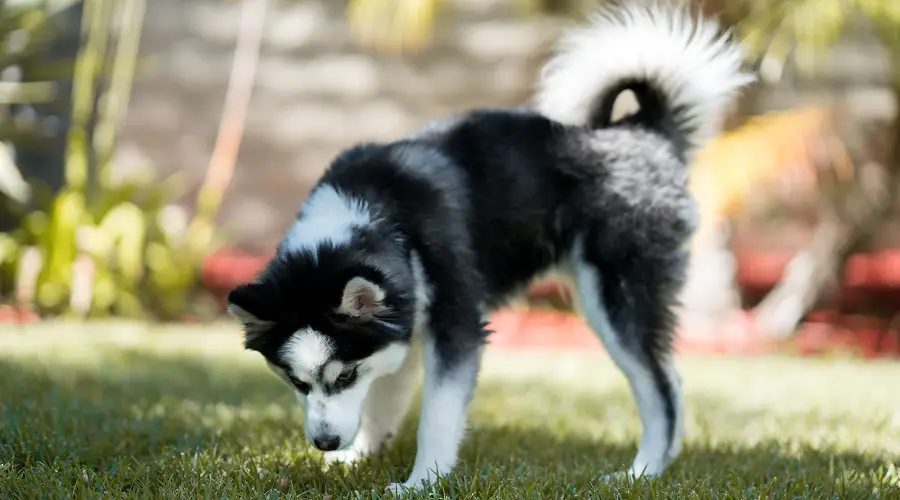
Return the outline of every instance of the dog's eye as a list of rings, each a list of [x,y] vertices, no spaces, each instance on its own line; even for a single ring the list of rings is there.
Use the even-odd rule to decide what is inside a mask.
[[[344,386],[348,385],[353,382],[356,377],[357,373],[357,367],[353,367],[352,369],[346,370],[340,374],[335,381],[335,386]]]
[[[311,390],[311,386],[307,383],[300,380],[290,375],[289,377],[291,381],[298,390],[304,394],[308,395]]]

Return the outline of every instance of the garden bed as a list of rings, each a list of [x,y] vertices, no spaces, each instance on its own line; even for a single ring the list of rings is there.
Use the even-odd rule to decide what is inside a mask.
[[[681,331],[675,348],[681,353],[713,355],[724,354],[757,355],[775,352],[786,352],[802,355],[820,355],[828,353],[852,354],[867,357],[900,357],[900,323],[890,314],[900,309],[900,250],[853,256],[847,267],[846,279],[832,308],[817,311],[809,315],[790,342],[777,343],[765,339],[755,328],[752,310],[736,312],[721,328],[709,333]],[[551,307],[515,307],[495,313],[491,321],[493,347],[505,349],[577,350],[601,350],[601,343],[581,318]],[[205,261],[202,284],[218,298],[224,311],[224,300],[229,290],[240,283],[252,281],[270,256],[253,255],[231,250],[215,253]],[[745,253],[738,254],[738,281],[747,304],[754,304],[776,284],[791,257],[789,253]],[[533,302],[564,303],[569,300],[567,289],[553,282],[541,282],[530,289],[529,294]],[[30,323],[39,319],[34,313],[0,306],[0,323]]]
[[[849,260],[844,284],[833,309],[816,311],[801,326],[795,338],[785,344],[777,344],[766,340],[755,330],[752,311],[738,312],[716,335],[700,335],[690,332],[681,332],[677,346],[678,350],[685,353],[755,355],[786,349],[791,352],[807,355],[835,352],[851,352],[868,357],[900,356],[900,329],[886,314],[876,315],[870,313],[873,306],[887,312],[900,310],[900,251],[885,251],[879,253],[855,255]],[[515,308],[502,311],[493,316],[491,344],[497,347],[573,350],[602,348],[600,343],[582,319],[567,313],[547,308]],[[743,252],[737,255],[738,267],[737,280],[747,303],[754,304],[777,283],[792,255],[788,252],[771,253]],[[270,256],[257,256],[226,250],[210,257],[204,269],[204,284],[223,298],[234,285],[252,280]],[[531,298],[566,300],[567,291],[555,283],[545,282],[535,285],[530,291]]]

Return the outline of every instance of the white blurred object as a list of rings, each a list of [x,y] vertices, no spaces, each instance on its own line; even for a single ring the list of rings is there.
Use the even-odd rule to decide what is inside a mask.
[[[24,204],[30,199],[32,194],[30,185],[26,183],[15,163],[12,152],[11,147],[4,143],[0,143],[0,192],[19,203]]]
[[[158,215],[158,223],[160,227],[166,234],[170,238],[176,238],[181,236],[186,233],[189,222],[189,217],[186,210],[182,207],[174,204],[169,204],[162,208]]]

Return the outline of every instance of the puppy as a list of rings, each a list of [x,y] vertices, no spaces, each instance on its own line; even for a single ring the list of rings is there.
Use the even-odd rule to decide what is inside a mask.
[[[630,383],[639,411],[644,433],[629,475],[659,476],[681,450],[683,408],[679,377],[671,357],[676,301],[685,278],[688,240],[697,224],[697,209],[688,189],[688,166],[696,150],[718,132],[725,108],[751,77],[741,71],[742,52],[709,20],[699,19],[679,7],[634,4],[604,8],[586,25],[569,33],[542,73],[535,109],[476,110],[434,123],[414,135],[394,142],[356,145],[339,155],[325,172],[258,280],[235,288],[228,297],[230,313],[244,325],[246,348],[260,352],[270,367],[295,391],[304,410],[306,438],[332,460],[351,460],[387,445],[404,417],[424,365],[424,381],[416,458],[407,481],[390,485],[389,490],[417,489],[454,469],[487,335],[486,315],[523,291],[535,276],[551,271],[570,277],[580,309]],[[611,115],[617,97],[625,90],[633,92],[640,109],[615,121]]]

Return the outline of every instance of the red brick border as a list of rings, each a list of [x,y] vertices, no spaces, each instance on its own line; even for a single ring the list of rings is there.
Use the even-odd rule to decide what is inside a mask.
[[[869,315],[853,314],[853,311],[873,302],[890,312],[900,310],[900,250],[853,256],[847,266],[847,275],[836,309],[816,312],[810,316],[790,342],[782,344],[767,341],[755,330],[752,312],[740,312],[714,333],[682,332],[676,345],[677,351],[687,354],[725,354],[756,355],[786,350],[801,355],[812,355],[830,353],[852,353],[868,357],[900,357],[900,325]],[[508,349],[576,350],[602,350],[601,344],[581,318],[562,312],[543,308],[520,309],[511,308],[497,313],[492,317],[491,328],[495,331],[490,340],[492,347]],[[251,255],[233,250],[225,250],[206,258],[203,270],[202,284],[223,300],[228,291],[239,283],[251,281],[271,256]],[[777,282],[791,257],[789,253],[739,253],[738,258],[738,282],[748,297],[761,297]],[[533,298],[565,298],[568,290],[553,283],[544,282],[535,286],[530,293]],[[0,323],[27,323],[38,319],[33,313],[0,307]]]
[[[782,345],[766,340],[755,330],[752,312],[740,312],[713,334],[694,334],[682,332],[676,345],[677,351],[688,354],[730,354],[755,355],[787,350],[802,355],[850,352],[868,357],[900,356],[900,329],[874,317],[852,314],[854,310],[874,301],[892,310],[900,310],[900,250],[853,256],[847,266],[847,276],[836,311],[822,311],[814,313],[790,342]],[[491,345],[498,348],[517,349],[567,350],[602,349],[601,344],[581,318],[562,312],[547,309],[533,308],[529,309],[507,309],[494,315],[491,328],[496,332],[491,336]],[[204,270],[204,284],[222,296],[235,284],[252,280],[269,256],[254,256],[228,250],[210,257]],[[761,297],[776,284],[792,256],[788,253],[744,253],[738,253],[738,281],[745,295]],[[551,282],[544,282],[533,287],[529,294],[534,298],[566,298],[567,289]]]

